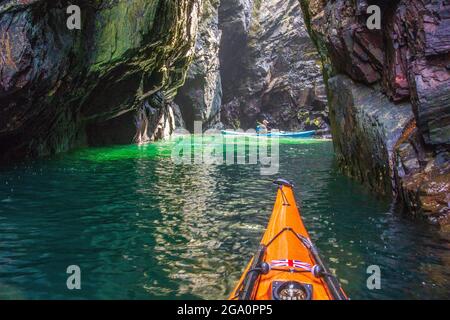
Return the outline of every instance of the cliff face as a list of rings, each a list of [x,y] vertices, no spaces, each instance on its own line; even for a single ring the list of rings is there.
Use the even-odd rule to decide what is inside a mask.
[[[192,132],[194,121],[202,121],[205,129],[212,127],[220,123],[220,110],[222,102],[222,87],[220,69],[219,53],[221,34],[218,22],[218,16],[219,0],[204,0],[202,14],[200,20],[195,48],[195,53],[193,61],[190,66],[184,86],[179,91],[176,97],[175,101],[180,107],[187,129]]]
[[[203,121],[205,127],[218,127],[222,122],[225,127],[244,128],[254,128],[257,120],[268,119],[274,127],[284,130],[290,130],[328,128],[328,113],[326,105],[326,96],[319,63],[319,57],[305,27],[298,0],[268,0],[263,1],[243,0],[209,0],[204,2],[204,8],[198,34],[195,59],[189,71],[187,81],[177,96],[176,101],[180,106],[186,121],[190,123],[195,119]]]
[[[326,108],[326,97],[317,52],[307,32],[301,13],[298,1],[294,0],[273,0],[269,1],[255,1],[249,14],[240,16],[248,16],[249,22],[240,24],[243,31],[231,41],[227,42],[226,34],[233,30],[224,30],[222,46],[225,64],[232,65],[224,70],[228,73],[223,76],[224,88],[224,104],[222,110],[222,121],[228,126],[247,128],[253,128],[257,120],[268,119],[274,127],[283,130],[322,129],[327,128],[328,115]],[[229,51],[235,52],[234,56],[227,55]],[[246,30],[246,37],[240,35]],[[242,22],[247,21],[242,18]]]
[[[381,193],[394,193],[405,211],[426,218],[431,222],[443,225],[449,224],[450,182],[450,67],[450,6],[447,1],[407,0],[390,1],[350,0],[300,0],[310,33],[320,53],[328,88],[330,116],[335,147],[341,167],[350,175],[359,179]],[[366,27],[367,7],[372,4],[378,4],[382,10],[382,29],[371,31]]]
[[[2,160],[32,156],[39,156],[66,150],[81,144],[96,144],[116,142],[130,142],[135,134],[135,110],[140,110],[146,120],[145,134],[149,138],[156,138],[173,130],[173,112],[169,103],[184,80],[187,69],[192,58],[201,0],[139,1],[95,1],[31,0],[13,1],[0,1],[0,147]],[[81,7],[82,30],[69,30],[66,26],[66,9],[71,3]]]
[[[221,0],[219,10],[219,26],[222,31],[222,36],[220,46],[220,50],[221,72],[223,81],[224,103],[228,103],[237,92],[240,80],[243,76],[243,70],[247,67],[243,58],[246,52],[248,40],[253,18],[253,12],[254,0],[233,0],[227,1]]]
[[[194,60],[189,70],[185,85],[180,89],[175,101],[180,106],[187,129],[193,132],[193,121],[202,121],[204,129],[215,127],[219,128],[223,126],[222,122],[223,118],[224,91],[226,97],[236,94],[236,84],[242,76],[242,71],[245,66],[242,58],[246,50],[248,35],[250,29],[253,6],[253,0],[205,0],[197,37]]]

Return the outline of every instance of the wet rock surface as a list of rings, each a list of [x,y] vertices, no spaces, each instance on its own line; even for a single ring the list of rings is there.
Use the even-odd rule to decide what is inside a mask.
[[[392,102],[384,95],[377,90],[355,82],[345,75],[337,75],[329,80],[330,97],[329,104],[332,111],[332,134],[339,164],[347,174],[367,184],[373,189],[383,194],[391,194],[392,176],[392,165],[389,160],[393,157],[395,146],[403,131],[414,118],[411,106],[408,102],[397,105]]]
[[[158,93],[164,96],[163,102],[152,106],[159,110],[151,126],[155,131],[148,134],[155,138],[164,134],[159,125],[167,122],[168,104],[183,83],[193,52],[201,1],[174,0],[170,1],[97,1],[93,4],[89,1],[59,1],[37,0],[33,1],[1,1],[0,6],[0,148],[2,152],[0,156],[3,161],[44,155],[67,150],[78,145],[85,145],[90,141],[100,142],[103,130],[132,139],[131,130],[134,126],[130,112],[137,109]],[[79,4],[82,14],[82,30],[69,30],[66,26],[66,9],[69,4]],[[114,119],[118,117],[127,120],[127,125],[116,126]]]
[[[300,0],[309,32],[321,56],[325,80],[329,79],[330,113],[334,140],[340,162],[345,171],[382,193],[388,193],[393,190],[405,212],[425,218],[434,223],[445,225],[449,223],[449,203],[448,198],[450,183],[448,168],[450,102],[449,98],[450,82],[450,72],[448,68],[450,61],[450,5],[448,1],[406,0],[391,1],[351,0]],[[399,137],[397,130],[384,130],[383,134],[374,134],[374,128],[383,127],[399,115],[386,118],[388,108],[397,111],[405,104],[410,104],[410,111],[414,116]],[[347,79],[360,83],[358,91],[364,86],[377,92],[378,100],[367,99],[359,100],[360,93],[350,88],[345,89],[339,82],[343,77],[332,78],[339,74],[345,74]],[[382,12],[382,30],[369,30],[366,26],[368,5],[379,5]],[[384,171],[375,166],[375,170],[369,170],[374,164],[374,157],[379,159],[375,163],[384,163]],[[367,121],[367,117],[359,118],[356,114],[374,114],[372,121]],[[392,184],[386,183],[388,177],[393,177]],[[392,101],[380,103],[388,98]],[[378,176],[384,177],[377,183]]]
[[[395,165],[394,172],[398,195],[401,200],[398,205],[406,212],[420,218],[424,218],[430,223],[442,226],[445,229],[450,230],[450,156],[449,152],[441,152],[437,154],[430,151],[424,151],[423,142],[415,125],[397,144],[395,151],[394,160]]]

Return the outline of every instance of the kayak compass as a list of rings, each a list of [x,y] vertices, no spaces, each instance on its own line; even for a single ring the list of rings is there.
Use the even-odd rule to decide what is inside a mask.
[[[313,290],[312,285],[300,283],[296,281],[288,281],[284,282],[280,281],[274,281],[272,284],[272,296],[273,300],[312,300],[312,294]]]

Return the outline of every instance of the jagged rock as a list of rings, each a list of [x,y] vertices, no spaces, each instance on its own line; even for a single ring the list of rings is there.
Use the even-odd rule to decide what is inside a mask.
[[[333,113],[331,125],[336,154],[339,164],[347,174],[365,183],[382,194],[390,194],[392,190],[393,171],[391,162],[396,144],[406,127],[414,118],[410,103],[396,105],[380,92],[374,89],[355,82],[343,75],[339,75],[330,79],[328,83],[330,93],[329,106]]]
[[[175,102],[171,102],[170,106],[174,115],[174,121],[175,129],[186,129],[186,125],[183,118],[180,108]]]
[[[195,48],[195,56],[188,72],[185,84],[180,89],[176,97],[176,102],[180,107],[188,130],[192,131],[194,126],[194,121],[202,121],[204,130],[217,125],[220,121],[220,110],[222,102],[222,88],[220,70],[219,53],[221,33],[218,24],[218,14],[219,0],[205,0],[203,4],[203,9],[200,21]]]
[[[330,105],[330,118],[337,155],[345,172],[368,184],[374,189],[382,193],[388,193],[393,190],[401,206],[409,213],[443,225],[450,223],[448,198],[449,176],[447,171],[448,159],[437,165],[436,160],[440,154],[447,154],[450,143],[450,73],[448,67],[450,60],[450,4],[444,0],[400,0],[394,1],[376,0],[300,0],[309,32],[321,56],[325,79],[331,79],[328,93],[332,98]],[[409,112],[415,116],[399,137],[398,133],[373,134],[380,128],[390,127],[392,121],[409,109],[397,114],[399,108],[403,110],[410,102],[411,106]],[[369,31],[366,27],[366,8],[373,3],[382,8],[382,30]],[[343,76],[333,77],[337,74],[344,74],[366,86],[351,84],[347,78],[346,84],[359,90],[345,88],[338,80]],[[381,106],[384,111],[375,117],[376,121],[353,115],[378,113]],[[360,93],[368,89],[376,98],[361,99]],[[346,113],[339,112],[348,102],[350,106]],[[387,183],[387,177],[394,177],[393,184]],[[377,92],[373,90],[374,84],[381,85]],[[402,104],[387,103],[386,96],[396,103]],[[386,117],[381,114],[391,114],[393,118]],[[401,121],[402,126],[408,122]]]
[[[163,93],[168,102],[174,97],[177,89],[183,83],[189,64],[192,59],[201,0],[140,1],[73,1],[69,3],[79,5],[82,12],[82,30],[68,30],[66,26],[68,0],[38,0],[33,1],[2,1],[0,7],[0,147],[2,160],[43,155],[66,150],[96,139],[91,134],[96,136],[116,117],[121,117],[125,122],[132,118],[130,112],[157,93]],[[164,130],[150,133],[156,137],[165,134]],[[134,125],[133,121],[123,133],[127,134]],[[168,109],[164,107],[160,114],[165,114]],[[161,118],[155,118],[157,128]],[[164,119],[163,126],[168,123]]]
[[[222,108],[222,121],[228,126],[236,127],[238,125],[245,129],[255,126],[256,122],[266,118],[277,128],[284,130],[319,129],[327,129],[328,115],[326,104],[326,95],[316,50],[306,31],[298,0],[273,0],[269,1],[255,1],[249,21],[248,6],[241,6],[245,13],[240,14],[238,19],[230,19],[235,22],[227,24],[238,25],[237,32],[229,27],[223,30],[222,44],[223,68],[224,104]],[[222,17],[228,17],[226,12],[236,14],[230,9],[231,4],[227,2],[227,10],[222,13]]]
[[[434,146],[445,145],[448,149],[450,141],[450,73],[447,67],[450,62],[450,4],[444,0],[429,1],[425,0],[378,1],[364,0],[338,0],[334,1],[310,0],[299,0],[307,17],[311,35],[319,48],[328,78],[337,73],[345,73],[355,80],[368,84],[372,84],[382,79],[382,84],[388,96],[395,101],[411,100],[416,117],[419,130],[426,143]],[[366,9],[369,4],[381,5],[384,29],[371,31],[366,26],[367,16]]]
[[[390,32],[386,32],[387,42],[390,46],[387,68],[385,71],[387,79],[384,83],[392,97],[397,100],[411,96],[419,130],[427,144],[434,145],[445,145],[450,146],[450,72],[446,67],[450,61],[450,5],[449,1],[401,0],[395,10],[389,25]]]
[[[418,217],[424,217],[430,222],[434,224],[445,226],[450,224],[450,154],[446,152],[441,153],[436,156],[430,152],[422,154],[417,153],[424,149],[417,146],[422,143],[417,129],[406,136],[404,141],[396,151],[396,165],[395,170],[399,193],[399,197],[403,200],[400,204],[403,210]]]
[[[366,1],[357,0],[355,6],[355,1],[351,0],[321,1],[323,0],[300,0],[307,22],[310,27],[311,35],[317,46],[324,62],[328,78],[333,75],[332,68],[335,73],[345,73],[355,80],[361,82],[368,84],[372,84],[381,79],[381,72],[384,62],[384,50],[382,34],[379,30],[368,30],[365,25],[365,20],[364,9],[367,5]]]

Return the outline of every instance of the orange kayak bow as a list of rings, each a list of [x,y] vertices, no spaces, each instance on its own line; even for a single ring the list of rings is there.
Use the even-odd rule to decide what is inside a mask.
[[[285,180],[279,179],[274,182],[278,187],[277,196],[270,221],[256,253],[249,263],[237,285],[230,297],[231,300],[348,300],[338,281],[328,270],[321,259],[316,248],[312,242],[304,225],[297,207],[293,191],[293,185]]]

